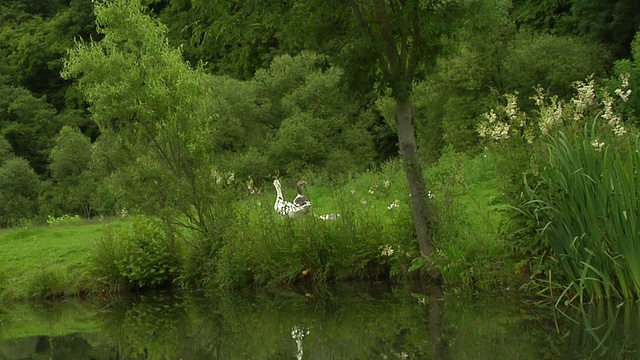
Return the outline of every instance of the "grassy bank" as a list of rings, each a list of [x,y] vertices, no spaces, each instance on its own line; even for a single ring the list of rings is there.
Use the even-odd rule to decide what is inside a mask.
[[[340,213],[340,219],[333,221],[323,221],[311,216],[295,221],[283,221],[272,209],[275,193],[269,184],[235,204],[235,221],[222,236],[223,247],[208,254],[205,241],[189,243],[165,235],[161,223],[138,217],[112,221],[86,220],[57,221],[45,226],[7,229],[0,232],[0,299],[45,298],[97,292],[107,288],[111,291],[156,286],[255,287],[284,286],[295,283],[320,283],[333,281],[387,278],[397,280],[420,277],[421,256],[414,238],[406,179],[399,163],[390,163],[375,171],[367,172],[338,186],[323,186],[321,181],[310,176],[307,194],[313,201],[315,214]],[[513,260],[508,246],[497,231],[503,218],[494,200],[498,195],[499,184],[490,158],[484,155],[471,159],[459,154],[450,154],[425,172],[432,199],[439,211],[433,240],[437,248],[436,261],[442,270],[445,282],[451,288],[497,288],[514,281]],[[284,189],[286,198],[293,198],[295,190],[290,185]]]
[[[120,227],[121,221],[80,220],[82,221],[64,222],[53,225],[5,229],[0,231],[0,300],[30,298],[41,298],[74,295],[91,292],[96,288],[89,274],[91,265],[89,259],[94,248],[95,241],[100,238],[107,227]]]

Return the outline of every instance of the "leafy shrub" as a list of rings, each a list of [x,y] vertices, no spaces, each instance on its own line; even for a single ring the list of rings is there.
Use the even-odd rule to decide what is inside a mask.
[[[37,175],[30,166],[27,161],[19,157],[14,157],[4,163],[0,168],[0,227],[9,226],[16,224],[23,219],[29,219],[35,217],[38,212],[38,205],[37,201],[42,185]]]
[[[173,240],[161,227],[159,221],[148,218],[143,217],[134,219],[131,225],[115,231],[106,231],[105,236],[96,243],[96,250],[92,257],[94,268],[99,280],[113,288],[124,287],[147,288],[155,288],[168,285],[175,275],[179,259],[179,252]]]
[[[160,228],[159,223],[148,219],[135,221],[129,233],[122,234],[122,241],[124,241],[124,249],[123,257],[116,262],[121,275],[132,284],[139,288],[149,287],[150,288],[168,285],[176,265],[176,255],[174,247],[171,240],[167,234]]]

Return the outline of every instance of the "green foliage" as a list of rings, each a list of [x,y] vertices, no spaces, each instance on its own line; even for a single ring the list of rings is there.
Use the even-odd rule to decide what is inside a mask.
[[[7,161],[13,157],[14,156],[12,150],[11,144],[8,142],[4,136],[0,136],[0,168]]]
[[[91,160],[89,166],[89,171],[86,175],[90,183],[94,184],[94,188],[90,198],[91,205],[99,214],[105,216],[118,214],[121,210],[123,206],[119,204],[116,196],[116,192],[112,187],[111,178],[118,168],[126,165],[125,160],[129,158],[124,151],[123,145],[119,136],[111,130],[104,129],[96,140],[91,146]]]
[[[60,128],[56,110],[42,98],[38,98],[24,88],[0,85],[0,132],[11,144],[14,154],[25,159],[39,173],[44,173],[48,161],[47,156],[53,144],[52,140]]]
[[[128,233],[121,233],[119,241],[124,242],[123,256],[115,263],[122,277],[138,288],[151,288],[165,286],[170,282],[172,273],[176,264],[175,255],[175,246],[169,235],[162,231],[159,224],[152,221],[143,221],[135,221]]]
[[[514,205],[520,200],[514,217],[515,223],[523,227],[517,230],[529,236],[516,238],[515,249],[527,254],[534,276],[544,275],[546,296],[552,296],[551,270],[562,269],[554,276],[556,284],[561,283],[568,297],[577,296],[582,300],[587,298],[638,297],[638,284],[635,260],[638,256],[636,226],[634,222],[636,184],[635,173],[639,165],[634,131],[625,125],[617,108],[627,102],[632,89],[624,82],[611,94],[595,86],[593,79],[573,83],[577,94],[568,101],[561,101],[556,97],[546,98],[543,89],[538,88],[534,100],[539,110],[532,114],[520,113],[516,95],[506,95],[507,105],[484,115],[487,120],[478,127],[480,135],[497,141],[498,154],[507,161],[513,152],[508,146],[530,150],[529,160],[519,162],[528,165],[519,173],[524,175],[524,182],[513,182],[522,189],[508,193]]]
[[[27,161],[19,157],[13,157],[0,166],[0,228],[17,224],[21,220],[26,220],[34,218],[38,212],[38,204],[37,199],[41,191],[41,181],[37,175],[29,165]]]
[[[613,69],[614,75],[606,81],[606,89],[612,97],[617,97],[621,95],[625,96],[627,100],[616,105],[616,109],[621,115],[625,122],[632,122],[637,126],[640,113],[640,97],[631,95],[630,89],[636,89],[640,88],[640,32],[638,32],[631,45],[632,51],[630,59],[622,59],[615,62]]]
[[[426,170],[425,177],[430,189],[430,199],[438,209],[437,216],[434,220],[435,226],[434,242],[436,246],[435,260],[442,272],[444,283],[453,288],[460,287],[470,289],[489,289],[517,282],[513,277],[511,267],[514,261],[509,250],[509,245],[499,233],[500,223],[506,219],[500,212],[503,208],[495,202],[499,196],[498,187],[498,173],[491,153],[484,153],[472,158],[448,148],[438,162]]]
[[[440,59],[435,73],[415,86],[412,96],[416,105],[418,138],[427,156],[433,161],[444,146],[451,145],[458,151],[479,153],[482,143],[477,135],[476,128],[482,114],[500,102],[499,94],[517,92],[520,96],[520,108],[527,111],[535,107],[530,98],[535,96],[535,85],[547,89],[548,95],[557,95],[561,99],[569,98],[573,92],[571,84],[592,74],[601,75],[606,74],[610,61],[608,54],[602,47],[579,38],[522,32],[517,32],[512,20],[504,14],[493,19],[499,26],[463,29],[449,46],[452,50]]]
[[[119,288],[155,288],[168,286],[175,276],[176,268],[178,264],[179,250],[175,242],[168,233],[163,230],[159,222],[151,219],[142,217],[134,219],[133,223],[126,227],[112,232],[106,232],[103,237],[95,243],[95,249],[92,256],[93,270],[99,280],[103,283],[109,285],[111,290]]]
[[[161,218],[176,237],[202,237],[219,241],[215,234],[225,217],[219,218],[228,198],[233,197],[233,191],[221,191],[232,184],[228,181],[221,181],[221,177],[233,179],[233,174],[220,169],[214,157],[227,139],[217,137],[217,129],[221,129],[227,120],[233,121],[232,115],[225,114],[207,76],[199,69],[193,69],[182,59],[180,51],[170,47],[166,38],[167,28],[145,14],[139,1],[123,1],[96,4],[96,14],[99,31],[105,36],[100,42],[80,43],[70,51],[63,74],[66,78],[78,78],[78,85],[89,103],[96,122],[102,127],[117,131],[123,151],[118,153],[123,157],[122,166],[111,176],[110,185],[116,194],[119,205]]]
[[[576,81],[581,80],[593,74],[600,76],[606,74],[606,68],[610,66],[611,60],[605,48],[576,37],[545,35],[547,34],[533,35],[526,33],[521,33],[516,36],[512,45],[513,49],[508,53],[502,64],[504,75],[503,83],[509,85],[501,92],[510,92],[517,91],[525,100],[534,95],[533,86],[540,86],[546,89],[550,95],[558,95],[561,99],[569,98],[573,91],[571,84]]]
[[[51,151],[49,169],[51,173],[53,182],[47,195],[48,214],[60,215],[65,214],[81,214],[85,217],[90,217],[92,213],[91,197],[97,187],[90,174],[90,167],[92,152],[92,146],[89,138],[81,133],[79,129],[68,126],[64,126],[56,138],[54,147]]]
[[[358,109],[348,92],[342,85],[343,71],[335,66],[326,67],[327,58],[310,52],[303,52],[295,57],[283,56],[276,58],[268,69],[258,71],[253,80],[258,95],[268,100],[271,123],[278,129],[264,146],[271,172],[279,172],[285,176],[308,171],[330,173],[336,175],[360,172],[370,165],[374,155],[372,138],[367,129],[369,122],[368,114],[358,114]]]
[[[314,214],[297,220],[283,219],[273,211],[273,196],[263,196],[246,202],[237,210],[243,229],[229,234],[228,241],[217,258],[215,277],[211,283],[227,288],[243,287],[248,285],[273,287],[285,284],[304,283],[320,284],[338,280],[388,278],[401,279],[410,276],[408,269],[413,261],[421,257],[414,239],[410,210],[404,196],[395,202],[398,208],[388,207],[400,193],[406,191],[399,166],[389,166],[387,173],[370,173],[344,186],[341,190],[335,189],[320,202],[314,202]],[[328,213],[340,214],[336,220],[322,220],[315,216]]]
[[[592,42],[598,42],[606,47],[618,58],[629,57],[629,45],[640,23],[640,4],[634,0],[556,0],[543,2],[532,0],[516,0],[514,4],[513,17],[520,25],[549,33],[561,35],[573,35],[583,37]]]
[[[91,158],[91,143],[89,138],[81,133],[78,128],[73,128],[65,125],[55,139],[55,145],[50,153],[51,161],[49,168],[54,180],[63,181],[78,177],[83,172],[88,168]]]
[[[640,249],[637,241],[640,231],[636,215],[640,209],[639,194],[640,182],[637,173],[640,168],[640,158],[637,150],[640,146],[639,140],[607,145],[603,150],[593,146],[589,138],[572,139],[560,134],[549,147],[549,165],[541,168],[541,176],[544,186],[531,191],[531,199],[538,204],[540,221],[545,225],[543,232],[558,262],[571,281],[569,290],[583,298],[595,298],[600,299],[614,297],[635,298],[640,295]]]

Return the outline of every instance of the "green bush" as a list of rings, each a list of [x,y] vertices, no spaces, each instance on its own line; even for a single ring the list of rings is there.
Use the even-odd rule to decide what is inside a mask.
[[[19,157],[14,157],[4,163],[0,168],[0,228],[17,224],[19,221],[31,219],[37,215],[38,211],[38,205],[37,201],[42,185],[37,175],[30,166],[27,161]]]
[[[124,242],[124,252],[123,257],[116,262],[116,264],[122,276],[138,288],[153,288],[167,285],[170,281],[173,272],[177,263],[175,250],[171,239],[161,228],[158,222],[147,219],[135,221],[130,232],[123,234],[122,239]]]
[[[99,281],[107,285],[113,289],[118,288],[156,288],[169,285],[175,276],[179,261],[179,250],[173,240],[161,227],[157,220],[142,217],[134,219],[131,225],[115,231],[105,231],[104,237],[96,242],[95,252],[92,257],[95,272]]]

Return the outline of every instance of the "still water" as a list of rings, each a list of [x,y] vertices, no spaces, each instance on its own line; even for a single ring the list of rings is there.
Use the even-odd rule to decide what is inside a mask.
[[[492,359],[640,359],[640,315],[638,306],[630,302],[583,307],[581,311],[567,307],[556,308],[536,304],[509,291],[478,295],[444,296],[437,290],[403,285],[378,284],[374,286],[353,285],[330,288],[235,294],[205,297],[190,294],[158,293],[124,297],[107,302],[100,300],[69,300],[52,303],[18,303],[0,304],[0,360],[64,359]]]

